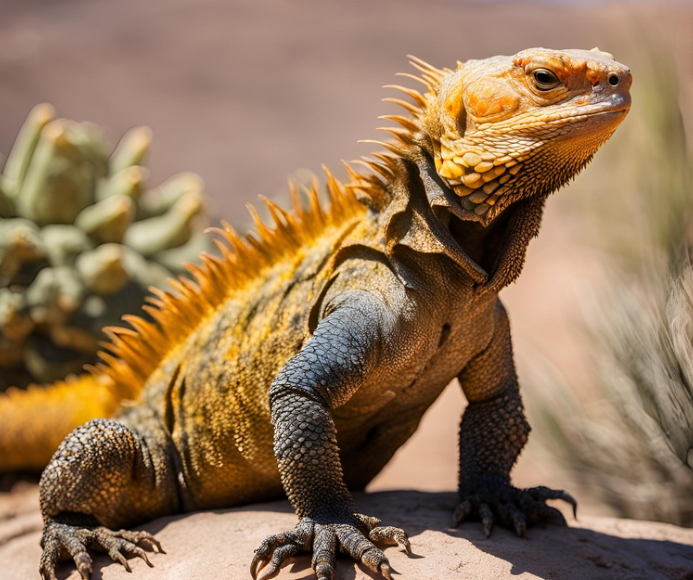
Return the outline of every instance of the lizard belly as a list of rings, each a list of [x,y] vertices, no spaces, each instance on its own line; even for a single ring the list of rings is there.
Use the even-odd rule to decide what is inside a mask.
[[[420,361],[416,366],[405,365],[398,367],[394,365],[388,379],[366,384],[348,403],[334,411],[346,480],[352,488],[363,488],[386,465],[395,453],[415,432],[424,414],[451,381],[455,379],[468,362],[479,352],[480,346],[470,337],[480,338],[483,346],[493,333],[492,307],[496,297],[491,297],[487,305],[478,309],[475,316],[462,313],[447,319],[453,323],[443,323],[441,318],[429,324],[418,349],[410,352],[410,360]]]

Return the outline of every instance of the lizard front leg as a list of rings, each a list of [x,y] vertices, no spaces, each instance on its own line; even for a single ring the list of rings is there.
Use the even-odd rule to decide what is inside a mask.
[[[409,552],[409,542],[403,531],[396,528],[380,526],[379,520],[358,513],[353,499],[344,482],[335,427],[330,410],[348,400],[376,364],[382,338],[383,303],[362,292],[354,292],[320,322],[313,336],[299,353],[289,361],[276,377],[271,388],[270,401],[275,434],[275,452],[284,488],[301,521],[294,530],[266,538],[257,551],[251,566],[251,573],[254,579],[266,565],[263,580],[277,575],[285,560],[301,552],[312,552],[312,564],[320,580],[334,579],[337,549],[390,579],[388,559],[373,542],[399,543]]]
[[[549,499],[561,499],[570,503],[575,511],[577,504],[567,492],[541,487],[518,489],[510,484],[510,472],[528,438],[530,427],[525,417],[513,359],[509,320],[499,300],[494,313],[494,334],[488,347],[471,361],[458,377],[469,403],[462,420],[460,430],[460,448],[459,503],[454,515],[454,524],[457,525],[469,517],[476,517],[482,521],[485,533],[489,536],[495,522],[515,529],[517,535],[524,536],[527,525],[545,521],[554,521],[566,524],[562,514],[544,502]]]

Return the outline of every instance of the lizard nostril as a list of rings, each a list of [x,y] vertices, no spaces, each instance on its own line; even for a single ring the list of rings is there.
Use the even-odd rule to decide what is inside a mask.
[[[619,78],[617,74],[615,73],[611,73],[608,78],[608,82],[613,86],[617,85],[619,82]]]

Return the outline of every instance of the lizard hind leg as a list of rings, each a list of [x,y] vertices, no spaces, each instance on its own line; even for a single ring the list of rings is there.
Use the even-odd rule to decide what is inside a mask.
[[[40,567],[41,576],[46,580],[55,580],[55,567],[61,559],[73,559],[82,578],[89,579],[92,569],[92,561],[88,549],[97,549],[108,553],[111,558],[129,570],[126,556],[138,556],[151,565],[142,547],[162,549],[150,533],[114,529],[177,511],[178,503],[174,473],[164,433],[154,429],[141,435],[118,421],[98,419],[90,422],[75,430],[65,439],[42,475],[40,486],[40,497],[44,526],[41,543],[43,550]]]

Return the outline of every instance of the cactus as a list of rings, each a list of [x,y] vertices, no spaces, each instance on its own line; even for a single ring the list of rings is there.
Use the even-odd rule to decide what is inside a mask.
[[[182,262],[195,260],[207,241],[201,241],[200,227],[206,222],[202,180],[196,174],[178,174],[151,191],[145,188],[148,172],[142,165],[151,143],[151,131],[144,126],[129,131],[113,151],[97,126],[56,118],[52,105],[40,104],[30,112],[18,135],[0,176],[0,390],[10,385],[24,386],[32,382],[52,382],[80,370],[84,364],[94,362],[98,343],[104,339],[102,327],[119,322],[122,315],[139,309],[150,285],[162,285],[168,277],[185,273]]]

